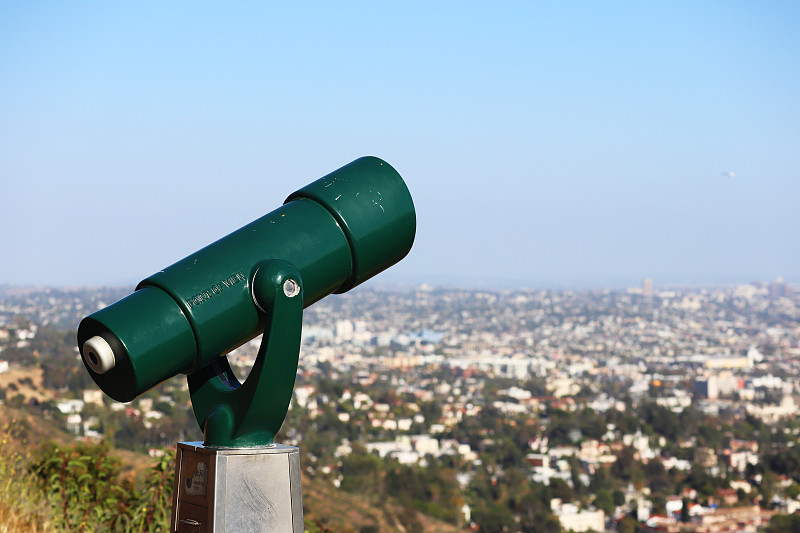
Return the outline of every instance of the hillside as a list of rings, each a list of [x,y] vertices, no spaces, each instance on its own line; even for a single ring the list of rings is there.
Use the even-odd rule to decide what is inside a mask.
[[[375,527],[372,531],[386,533],[410,533],[414,531],[426,531],[446,533],[461,531],[460,529],[446,523],[409,510],[391,499],[378,501],[368,494],[352,494],[333,487],[328,483],[304,477],[303,482],[303,495],[304,517],[308,524],[319,526],[322,531],[329,531],[337,533],[358,533],[362,531],[370,531],[369,526]]]
[[[3,462],[0,466],[0,485],[7,487],[0,500],[0,530],[8,533],[35,531],[54,531],[53,525],[41,496],[25,472],[27,465],[46,442],[52,442],[63,449],[68,449],[77,442],[72,435],[58,428],[58,425],[33,413],[5,406],[0,412],[0,427],[2,431]],[[303,493],[304,515],[309,531],[325,531],[333,533],[358,533],[364,531],[377,531],[389,533],[402,533],[418,531],[457,532],[458,528],[425,516],[399,504],[392,499],[383,499],[379,501],[367,494],[353,494],[334,487],[327,481],[303,476]],[[114,448],[109,454],[118,461],[121,468],[121,478],[135,483],[145,477],[154,460],[145,454]],[[171,474],[165,488],[171,492]],[[12,509],[7,502],[12,500],[16,502]]]

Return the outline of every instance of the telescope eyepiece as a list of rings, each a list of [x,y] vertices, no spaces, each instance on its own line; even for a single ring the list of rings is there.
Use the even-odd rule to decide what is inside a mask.
[[[114,352],[108,342],[102,336],[94,336],[85,342],[83,346],[83,357],[87,365],[95,372],[99,374],[103,374],[114,368],[116,363]]]

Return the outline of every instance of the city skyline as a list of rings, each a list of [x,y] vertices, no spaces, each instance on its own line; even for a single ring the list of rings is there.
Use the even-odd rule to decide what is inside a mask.
[[[296,384],[279,442],[300,447],[304,466],[304,518],[324,522],[331,531],[358,531],[359,523],[374,523],[374,499],[364,512],[341,504],[343,496],[379,493],[379,500],[417,509],[404,515],[404,526],[380,525],[380,531],[408,531],[420,513],[444,521],[418,530],[463,531],[474,521],[482,530],[501,531],[486,509],[499,503],[509,532],[541,531],[529,520],[552,522],[547,531],[675,532],[683,525],[695,532],[756,530],[797,531],[800,497],[797,425],[800,297],[781,284],[717,289],[649,292],[649,282],[636,291],[367,290],[325,298],[305,311]],[[0,296],[0,394],[11,411],[22,409],[32,422],[43,417],[52,431],[63,430],[84,441],[159,456],[177,440],[199,439],[202,432],[187,404],[186,376],[174,376],[126,404],[107,401],[86,372],[70,372],[76,363],[71,332],[80,317],[114,299],[121,289],[44,290]],[[226,356],[236,375],[246,376],[258,357],[262,340],[257,337]],[[434,491],[437,506],[417,507],[416,502],[429,502]],[[399,478],[423,477],[412,483],[393,483]],[[443,485],[454,491],[442,498]]]
[[[132,284],[279,206],[289,193],[360,156],[375,155],[391,163],[407,182],[418,211],[418,239],[408,257],[374,281],[383,283],[513,287],[636,287],[649,277],[655,287],[696,284],[724,285],[777,279],[800,283],[800,249],[797,245],[800,151],[800,73],[786,66],[800,62],[800,6],[685,2],[663,6],[625,2],[610,6],[579,2],[567,5],[472,6],[459,4],[384,6],[265,6],[253,3],[222,11],[192,4],[57,6],[3,5],[0,26],[0,98],[0,190],[7,202],[0,214],[5,239],[0,271],[0,284],[73,286]]]

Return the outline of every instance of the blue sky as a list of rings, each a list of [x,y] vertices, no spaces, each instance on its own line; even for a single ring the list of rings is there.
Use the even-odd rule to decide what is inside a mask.
[[[403,175],[416,202],[418,237],[410,256],[377,279],[385,282],[584,287],[637,285],[648,276],[658,285],[785,279],[800,282],[800,4],[796,2],[643,2],[385,3],[223,4],[202,2],[74,3],[0,2],[0,223],[0,283],[70,285],[134,283],[280,205],[290,192],[364,154],[383,157]]]

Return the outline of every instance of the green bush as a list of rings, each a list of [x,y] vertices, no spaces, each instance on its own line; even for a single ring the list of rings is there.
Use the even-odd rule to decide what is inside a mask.
[[[174,454],[168,454],[157,460],[147,473],[139,488],[130,480],[120,476],[121,466],[120,460],[109,454],[110,450],[108,443],[95,444],[79,443],[69,447],[61,447],[53,443],[47,443],[39,449],[28,468],[38,478],[40,489],[50,506],[53,522],[59,531],[87,533],[110,533],[135,531],[168,532],[172,498],[174,467]]]

